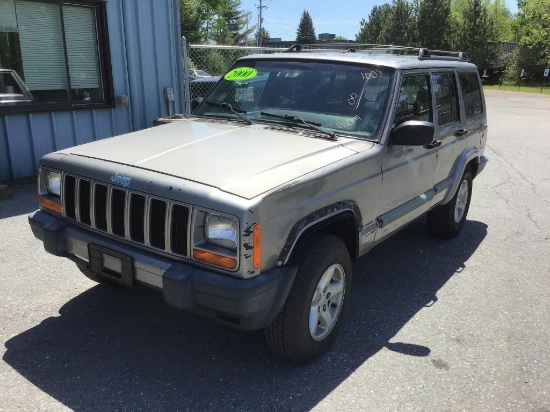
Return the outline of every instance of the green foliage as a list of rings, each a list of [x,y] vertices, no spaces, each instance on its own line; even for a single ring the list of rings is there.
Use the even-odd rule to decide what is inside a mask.
[[[449,48],[452,34],[450,22],[451,20],[451,4],[450,0],[420,0],[417,11],[417,22],[416,29],[418,42],[421,46],[433,49],[445,50]]]
[[[550,0],[524,0],[518,4],[520,8],[518,15],[518,21],[520,40],[518,50],[517,63],[519,68],[525,69],[530,78],[542,80],[544,69],[550,67]]]
[[[301,17],[299,25],[297,31],[297,35],[296,39],[297,43],[304,44],[312,44],[316,43],[316,37],[312,19],[308,11],[304,10]]]
[[[462,22],[458,25],[459,33],[458,39],[461,50],[465,51],[472,62],[473,62],[480,68],[485,68],[493,66],[498,54],[498,49],[497,34],[494,23],[488,16],[487,6],[480,0],[468,0],[465,9],[462,13]]]
[[[513,20],[510,12],[506,6],[504,0],[495,0],[487,5],[488,17],[494,26],[496,33],[496,37],[498,41],[514,41],[515,37],[514,30],[514,20]]]
[[[392,11],[392,7],[387,3],[382,5],[373,7],[369,15],[368,20],[362,19],[360,23],[361,27],[360,31],[356,36],[356,41],[369,44],[378,44],[382,42],[381,37],[382,30],[385,26],[388,19]]]
[[[268,31],[263,27],[262,26],[261,33],[261,39],[259,39],[260,33],[260,31],[258,30],[255,35],[256,43],[258,45],[265,45],[270,38],[270,35]]]
[[[180,0],[180,11],[181,35],[185,37],[188,43],[200,43],[204,38],[203,24],[204,22],[199,6],[199,2],[195,0]]]
[[[436,49],[465,51],[473,62],[483,68],[495,65],[499,55],[498,42],[514,40],[514,28],[516,24],[503,0],[410,0],[392,0],[394,2],[372,7],[368,20],[362,19],[360,23],[361,28],[355,39],[363,43],[394,44],[425,47]],[[550,0],[520,0],[524,2],[550,2]]]
[[[212,32],[212,37],[216,43],[227,45],[245,45],[247,38],[254,30],[254,26],[247,28],[250,18],[249,14],[240,10],[241,4],[241,0],[229,0],[229,2],[226,9],[221,12],[213,25]]]
[[[241,0],[179,0],[180,4],[181,35],[186,37],[188,43],[204,43],[215,42],[221,44],[244,44],[248,35],[253,32],[255,26],[246,29],[249,22],[249,18],[248,14],[240,10],[241,4]]]
[[[405,0],[393,0],[390,13],[383,27],[380,36],[381,43],[400,45],[406,45],[410,44],[414,36],[415,27],[413,19],[413,7]]]

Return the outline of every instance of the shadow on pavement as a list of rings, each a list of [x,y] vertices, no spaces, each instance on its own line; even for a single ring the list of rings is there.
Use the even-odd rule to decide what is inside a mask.
[[[460,272],[487,234],[487,225],[468,220],[460,237],[449,241],[439,241],[428,234],[422,218],[354,263],[354,282],[346,321],[334,346],[325,356],[305,365],[292,365],[273,356],[264,344],[261,332],[242,333],[195,316],[166,308],[159,292],[138,288],[130,292],[97,285],[65,304],[60,310],[60,316],[43,320],[39,325],[12,338],[6,344],[5,361],[33,384],[68,407],[77,411],[102,410],[308,410],[315,406],[372,356],[383,348],[413,356],[429,356],[430,348],[410,342],[389,342],[418,311],[435,304],[444,305],[445,301],[437,301],[437,292],[455,273]]]
[[[0,219],[31,213],[38,208],[38,201],[37,186],[34,182],[30,184],[13,185],[8,189],[13,198],[0,201]]]

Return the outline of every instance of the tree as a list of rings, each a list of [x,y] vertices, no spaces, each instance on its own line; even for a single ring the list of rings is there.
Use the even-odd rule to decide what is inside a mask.
[[[427,48],[445,50],[450,47],[450,42],[451,32],[450,28],[451,4],[450,0],[420,0],[417,11],[416,31],[416,35],[419,45]]]
[[[199,3],[194,0],[180,0],[180,13],[181,31],[181,35],[185,37],[188,43],[201,43],[204,37],[203,25],[204,21],[199,10]]]
[[[494,0],[492,3],[488,4],[488,16],[495,28],[496,32],[496,36],[499,41],[513,41],[515,37],[514,30],[514,23],[511,14],[504,1],[505,0]]]
[[[382,43],[398,45],[410,45],[414,36],[414,22],[412,18],[413,10],[410,4],[405,0],[393,0],[391,8],[391,12],[388,17],[385,26],[381,29],[380,40]]]
[[[262,26],[261,33],[261,39],[259,39],[260,33],[259,29],[258,31],[257,31],[255,36],[256,42],[256,44],[261,45],[265,45],[270,38],[270,35],[268,31],[263,27]]]
[[[212,38],[219,44],[232,45],[236,44],[241,45],[245,44],[247,38],[254,30],[254,26],[247,28],[250,19],[249,14],[240,10],[241,4],[241,0],[229,0],[229,2],[226,9],[222,11],[213,25],[212,32]]]
[[[518,3],[519,10],[518,17],[518,27],[520,38],[518,50],[518,69],[524,68],[530,77],[542,79],[544,69],[550,66],[550,0],[523,0]]]
[[[308,11],[304,10],[297,30],[297,35],[296,39],[297,43],[304,44],[312,44],[316,42],[316,37],[312,19]]]
[[[360,31],[356,36],[356,41],[363,43],[374,44],[381,43],[381,33],[391,13],[391,6],[387,3],[380,6],[375,6],[372,8],[367,21],[363,18],[360,23],[361,27]]]
[[[498,56],[498,43],[495,28],[493,22],[488,18],[487,7],[482,0],[468,0],[466,7],[462,15],[462,22],[459,26],[459,38],[460,47],[479,68],[493,67]]]
[[[224,38],[229,38],[229,34],[233,31],[225,29],[227,18],[223,16],[228,13],[239,13],[240,1],[230,0],[179,0],[180,6],[181,35],[186,37],[188,43],[207,43],[216,36],[220,36]],[[230,16],[229,19],[235,18]]]

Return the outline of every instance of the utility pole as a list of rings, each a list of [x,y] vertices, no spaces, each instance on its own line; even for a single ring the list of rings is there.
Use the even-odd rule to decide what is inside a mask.
[[[263,35],[262,31],[263,17],[263,9],[268,8],[265,6],[263,6],[263,0],[259,0],[260,4],[258,7],[259,11],[259,18],[258,16],[259,24],[259,28],[257,42],[257,46],[260,47],[262,46],[262,40]]]

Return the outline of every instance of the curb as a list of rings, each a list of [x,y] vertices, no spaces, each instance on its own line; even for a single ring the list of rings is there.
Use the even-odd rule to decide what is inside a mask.
[[[5,200],[11,199],[12,197],[8,190],[8,186],[3,184],[0,184],[0,201]]]

